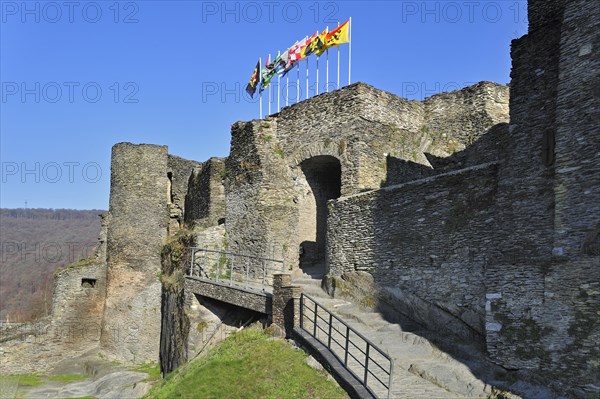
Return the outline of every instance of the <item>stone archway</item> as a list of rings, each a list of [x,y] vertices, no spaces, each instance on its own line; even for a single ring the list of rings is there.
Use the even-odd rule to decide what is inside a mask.
[[[327,205],[328,200],[340,197],[341,191],[341,163],[336,157],[328,155],[318,155],[305,160],[299,165],[310,188],[310,195],[305,196],[299,205],[299,228],[300,254],[299,263],[302,270],[316,278],[321,278],[326,272],[325,258],[326,250],[326,239],[328,210]]]

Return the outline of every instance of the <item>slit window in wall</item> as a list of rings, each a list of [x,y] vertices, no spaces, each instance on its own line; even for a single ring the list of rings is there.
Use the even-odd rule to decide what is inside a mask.
[[[168,172],[167,175],[168,179],[167,184],[167,202],[168,204],[172,204],[173,202],[172,183],[172,172]]]
[[[88,278],[82,278],[81,283],[81,287],[86,288],[95,288],[97,280],[96,279]]]
[[[543,161],[546,166],[550,166],[554,164],[555,156],[555,133],[554,129],[547,129],[544,133],[543,141],[542,146],[542,157]]]

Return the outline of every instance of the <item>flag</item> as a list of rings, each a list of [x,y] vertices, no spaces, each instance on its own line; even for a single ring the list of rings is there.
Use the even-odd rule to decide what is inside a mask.
[[[318,40],[319,37],[317,32],[315,32],[311,37],[307,39],[306,44],[306,46],[302,49],[301,54],[301,59],[305,58],[316,50],[318,43],[317,44]]]
[[[347,43],[349,42],[349,20],[330,32],[326,37],[324,44],[317,55],[321,55],[324,51],[331,47],[336,46],[340,44]]]
[[[319,43],[317,46],[317,50],[316,48],[315,53],[319,58],[327,49],[327,45],[326,47],[325,43],[327,40],[327,36],[329,32],[326,27],[325,30],[319,34]]]
[[[302,49],[306,46],[307,38],[305,38],[299,41],[298,41],[283,53],[281,58],[280,63],[283,69],[278,71],[284,76],[291,70],[302,57]]]
[[[272,63],[269,56],[265,64],[265,68],[262,69],[261,74],[262,77],[261,82],[260,92],[267,88],[269,84],[271,79],[276,75],[275,60]]]
[[[305,38],[301,40],[296,42],[289,50],[289,55],[292,66],[298,61],[303,58],[302,57],[302,51],[304,47],[305,47],[307,42],[307,38]]]
[[[258,61],[256,66],[253,72],[250,80],[246,88],[246,92],[253,98],[253,96],[255,92],[260,79],[259,75],[260,69],[260,61]]]
[[[314,42],[311,42],[311,46],[312,48],[310,53],[313,53],[319,56],[324,52],[326,38],[328,34],[328,30],[327,28],[319,34]]]
[[[290,58],[289,55],[289,49],[287,49],[287,50],[279,55],[275,66],[276,72],[280,74],[285,75],[287,69],[291,64]]]

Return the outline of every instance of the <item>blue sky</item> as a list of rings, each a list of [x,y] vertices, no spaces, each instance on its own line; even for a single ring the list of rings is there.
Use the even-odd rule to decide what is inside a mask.
[[[485,80],[506,83],[510,81],[510,41],[527,32],[526,1],[291,1],[224,2],[220,1],[1,1],[0,49],[0,138],[1,176],[0,206],[41,208],[108,209],[111,145],[120,142],[167,144],[170,153],[199,161],[228,154],[232,122],[258,118],[258,104],[243,92],[258,58],[285,50],[297,40],[352,17],[352,82],[361,81],[403,97],[418,99]],[[341,84],[347,84],[348,44],[341,47]],[[310,95],[315,93],[315,57],[309,58]],[[335,84],[337,51],[331,51],[330,57],[330,81]],[[322,57],[319,64],[321,93],[325,86],[325,63]],[[302,96],[304,100],[305,64],[300,67]],[[293,83],[296,71],[289,73]],[[273,99],[272,112],[277,110]]]

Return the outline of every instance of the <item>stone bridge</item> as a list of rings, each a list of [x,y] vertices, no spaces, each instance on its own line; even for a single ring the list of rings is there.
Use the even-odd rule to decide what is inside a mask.
[[[236,285],[230,285],[226,283],[197,277],[186,276],[185,281],[185,289],[186,293],[190,293],[209,298],[268,315],[272,313],[273,296],[272,292],[264,291],[250,288],[246,288]]]

